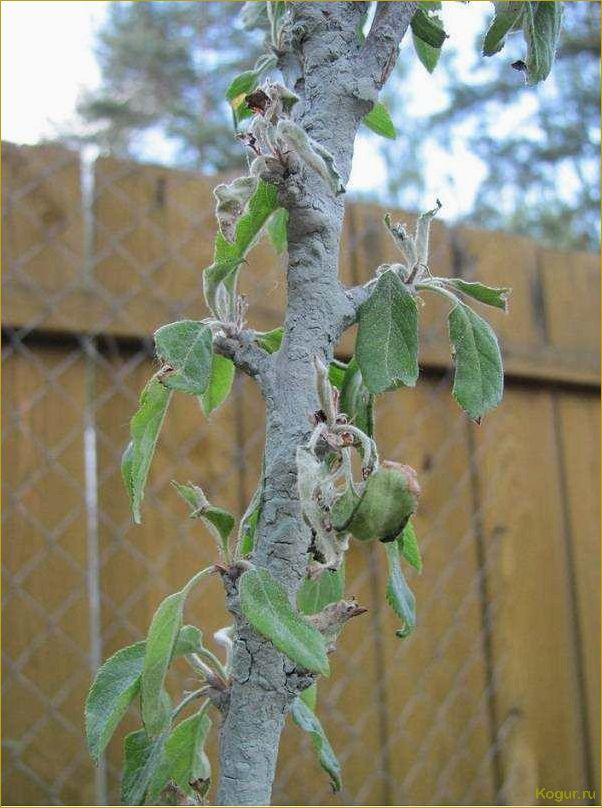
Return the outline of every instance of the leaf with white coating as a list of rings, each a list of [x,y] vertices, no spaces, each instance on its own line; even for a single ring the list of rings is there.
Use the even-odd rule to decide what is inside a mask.
[[[501,402],[504,383],[502,359],[496,335],[487,322],[466,305],[459,303],[449,313],[449,333],[455,356],[455,371],[453,389],[454,398],[473,420],[480,422],[485,413],[497,406]]]
[[[401,557],[403,558],[420,573],[423,567],[422,560],[416,535],[412,519],[409,519],[397,541]]]
[[[217,313],[217,297],[219,287],[223,284],[229,294],[233,294],[236,284],[237,272],[248,252],[257,241],[265,224],[274,211],[279,207],[277,187],[260,179],[257,186],[236,226],[234,242],[228,241],[220,231],[216,236],[213,263],[204,270],[203,277],[204,294],[208,305],[213,312]]]
[[[418,263],[424,266],[428,266],[429,248],[429,243],[431,224],[433,219],[437,214],[441,208],[441,203],[437,198],[435,208],[420,215],[417,219],[415,240],[417,259]]]
[[[302,127],[290,120],[283,119],[277,124],[276,135],[285,148],[289,149],[296,153],[298,157],[315,170],[331,187],[335,195],[344,194],[345,188],[343,184],[333,156],[328,150],[308,135]]]
[[[168,365],[170,369],[162,373],[162,383],[168,388],[199,396],[205,392],[209,384],[212,366],[213,353],[211,328],[199,321],[183,320],[160,327],[155,333],[154,337],[157,353],[161,360]]]
[[[274,646],[302,668],[329,677],[330,671],[324,638],[306,619],[293,610],[282,586],[265,569],[252,569],[245,571],[240,580],[239,591],[242,612],[253,628],[272,642]]]
[[[181,627],[186,590],[184,589],[169,596],[163,600],[154,615],[148,633],[142,673],[141,694],[142,718],[148,736],[154,738],[164,731],[169,724],[170,716],[165,709],[161,694],[168,668],[172,659],[175,642]]]
[[[146,645],[145,640],[121,649],[108,659],[98,670],[86,700],[85,711],[86,734],[89,751],[94,761],[99,758],[131,703],[139,691]],[[202,634],[195,626],[185,626],[180,630],[173,655],[181,655],[198,651],[202,643]]]
[[[131,442],[126,449],[122,461],[122,473],[131,502],[134,522],[141,523],[140,509],[151,463],[159,436],[171,398],[172,393],[154,376],[142,390],[138,409],[130,423]]]
[[[510,1],[512,2],[494,2],[495,12],[493,20],[486,34],[483,45],[483,56],[491,56],[499,52],[504,47],[507,34],[516,28],[521,23],[526,3]]]
[[[418,379],[418,313],[415,298],[395,273],[389,270],[380,276],[369,299],[360,307],[358,320],[359,324],[356,348],[356,358],[366,387],[371,393],[378,394],[402,385],[413,387]]]
[[[123,805],[140,805],[144,804],[148,786],[159,763],[165,741],[165,734],[154,740],[150,739],[144,730],[138,730],[127,735],[124,741],[124,767],[121,788],[121,800]]]
[[[216,216],[221,233],[230,242],[234,241],[236,234],[236,226],[257,186],[259,181],[256,176],[242,176],[227,184],[219,184],[214,188],[213,192],[217,202],[216,209]]]
[[[484,304],[507,311],[508,307],[507,302],[512,290],[506,287],[491,287],[478,282],[471,282],[456,278],[445,279],[445,283],[466,295]]]
[[[160,761],[150,782],[148,790],[148,802],[157,801],[168,782],[173,781],[188,797],[194,797],[198,791],[190,785],[203,782],[203,792],[208,789],[211,776],[211,767],[205,751],[205,745],[212,723],[205,710],[201,710],[183,721],[175,727],[165,741]]]
[[[397,542],[390,542],[385,545],[389,569],[389,573],[386,590],[386,599],[393,610],[403,621],[402,628],[396,632],[397,636],[407,637],[416,626],[415,599],[408,585],[401,569]]]
[[[199,403],[205,415],[208,416],[220,407],[230,394],[235,376],[235,367],[231,360],[214,352],[213,357],[210,378],[208,386],[204,393],[199,398]]]
[[[338,792],[342,785],[340,764],[325,733],[321,724],[314,712],[301,697],[297,697],[293,703],[291,711],[294,722],[302,729],[310,734],[312,744],[317,755],[321,766],[329,776],[333,792]]]
[[[267,230],[270,241],[275,250],[279,255],[285,252],[287,248],[287,234],[288,212],[285,208],[280,208],[269,218],[267,226]]]
[[[172,484],[181,497],[185,500],[191,509],[191,518],[200,518],[209,530],[215,540],[218,547],[223,553],[226,559],[229,557],[228,540],[235,524],[235,519],[228,511],[213,505],[208,501],[202,489],[198,486],[192,484],[184,485],[172,479]]]
[[[534,85],[547,78],[551,70],[555,57],[560,31],[563,9],[563,2],[526,2],[523,20],[523,27],[527,48],[526,68],[527,84]]]
[[[297,595],[297,604],[300,611],[307,615],[316,614],[329,604],[337,602],[343,598],[345,585],[345,569],[342,565],[338,570],[323,569],[318,578],[306,577],[302,583]]]

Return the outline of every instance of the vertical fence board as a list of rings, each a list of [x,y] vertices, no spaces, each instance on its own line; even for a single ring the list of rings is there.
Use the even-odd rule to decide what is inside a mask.
[[[577,615],[583,659],[590,751],[595,782],[585,787],[600,790],[600,537],[597,527],[600,522],[600,402],[597,396],[586,396],[563,392],[558,397],[561,438],[565,475],[569,533],[574,563]]]
[[[88,595],[83,425],[85,407],[84,364],[79,355],[58,349],[36,347],[31,353],[10,356],[4,361],[3,407],[3,615],[3,739],[5,743],[3,785],[3,801],[21,804],[46,804],[55,792],[66,805],[95,800],[93,768],[82,742],[83,728],[82,707],[91,675]]]
[[[91,302],[85,293],[83,285],[84,241],[83,217],[80,186],[80,162],[78,154],[58,146],[31,147],[2,143],[2,250],[3,322],[28,328],[63,329],[67,323],[76,328],[82,323],[82,314]]]
[[[476,462],[478,467],[484,541],[488,556],[490,596],[496,610],[493,616],[493,653],[496,666],[496,698],[498,730],[503,740],[502,755],[506,802],[533,805],[537,788],[564,789],[586,789],[583,740],[581,736],[580,707],[562,509],[562,494],[555,435],[551,393],[508,389],[501,411],[488,417],[483,428],[476,429]],[[491,564],[490,547],[499,544],[499,556]]]

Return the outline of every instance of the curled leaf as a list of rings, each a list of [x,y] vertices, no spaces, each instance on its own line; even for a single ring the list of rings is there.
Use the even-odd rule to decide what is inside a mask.
[[[254,176],[244,176],[236,179],[228,184],[220,184],[215,187],[213,192],[217,201],[216,214],[220,231],[229,242],[233,242],[236,235],[236,226],[257,186],[259,179]]]
[[[336,196],[346,191],[333,156],[328,150],[308,135],[302,127],[290,120],[280,120],[277,126],[276,135],[285,148],[289,149],[296,153],[298,157],[317,172],[331,187]]]

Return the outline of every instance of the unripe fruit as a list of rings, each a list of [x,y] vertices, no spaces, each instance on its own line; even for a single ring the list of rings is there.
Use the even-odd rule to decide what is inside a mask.
[[[332,509],[332,521],[336,530],[349,532],[359,541],[369,541],[376,539],[386,542],[394,540],[401,532],[417,507],[420,490],[415,471],[409,466],[384,460],[377,470],[368,478],[360,495],[356,495],[349,491],[340,498]]]

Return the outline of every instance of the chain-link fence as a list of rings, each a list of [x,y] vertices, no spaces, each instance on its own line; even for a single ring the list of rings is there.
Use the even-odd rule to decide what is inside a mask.
[[[344,789],[334,797],[314,758],[309,739],[293,726],[285,731],[274,797],[276,804],[527,804],[544,801],[536,789],[579,789],[575,803],[596,802],[580,791],[599,787],[599,598],[597,531],[597,389],[599,384],[597,299],[591,290],[600,279],[594,257],[544,252],[528,240],[435,226],[431,261],[438,274],[470,275],[516,287],[512,315],[490,317],[503,339],[508,375],[505,403],[480,427],[470,424],[452,399],[445,312],[436,302],[423,309],[422,378],[417,388],[385,396],[378,406],[378,436],[382,456],[412,464],[418,471],[424,492],[416,524],[426,568],[410,578],[417,599],[418,627],[409,639],[398,641],[394,616],[386,606],[384,557],[377,546],[352,548],[346,586],[370,611],[346,628],[329,680],[320,683],[318,712],[343,766]],[[102,804],[118,802],[121,730],[97,769],[89,762],[83,734],[83,703],[93,671],[117,648],[143,638],[156,605],[212,558],[209,538],[187,515],[169,484],[171,479],[199,481],[213,501],[240,514],[251,497],[260,470],[264,412],[252,381],[238,377],[229,401],[207,421],[192,398],[176,396],[153,465],[142,527],[132,526],[118,468],[139,392],[153,369],[151,332],[165,322],[202,315],[200,270],[210,262],[214,227],[210,182],[198,175],[107,159],[91,162],[59,147],[21,148],[5,145],[3,183],[3,391],[3,804]],[[389,251],[377,206],[349,205],[341,256],[341,276],[349,284],[367,280]],[[284,303],[284,259],[262,242],[243,271],[251,326],[264,330],[280,325]],[[209,636],[228,621],[217,581],[191,600],[187,617]],[[562,314],[569,267],[575,321],[567,326]],[[338,349],[344,359],[354,351],[351,334]],[[179,685],[190,686],[186,671],[178,668]],[[136,727],[133,714],[125,719],[125,731]]]

